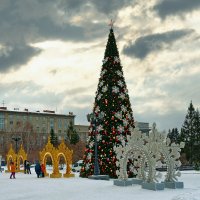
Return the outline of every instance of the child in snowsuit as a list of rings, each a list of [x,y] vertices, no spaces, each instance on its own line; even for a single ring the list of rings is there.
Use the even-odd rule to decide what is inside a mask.
[[[12,176],[15,180],[15,173],[16,167],[14,163],[15,162],[11,162],[10,169],[11,172],[10,179],[12,179]]]

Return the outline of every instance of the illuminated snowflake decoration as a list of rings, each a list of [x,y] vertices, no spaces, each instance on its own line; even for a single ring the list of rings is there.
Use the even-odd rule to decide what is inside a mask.
[[[124,93],[128,93],[128,89],[126,87],[124,90]]]
[[[103,126],[102,125],[98,125],[100,126],[97,126],[97,131],[99,132],[103,130]]]
[[[85,168],[87,169],[85,170],[89,170],[91,165],[88,163],[87,163]]]
[[[103,79],[99,84],[100,87],[102,87],[104,83]]]
[[[117,135],[117,139],[122,142],[123,140],[124,142],[124,136],[123,135],[119,135],[118,137]]]
[[[123,82],[120,80],[119,79],[118,84],[121,88],[122,87],[124,86]]]
[[[123,105],[122,104],[121,109],[124,113],[125,112],[127,111],[127,108]]]
[[[117,72],[116,72],[118,76],[122,77],[123,76],[122,72],[118,70]]]
[[[119,63],[120,61],[120,60],[116,55],[114,58],[114,62]]]
[[[88,152],[87,159],[90,160],[91,159],[93,154],[90,152],[89,154]]]
[[[120,133],[124,132],[124,127],[120,125],[120,126],[117,127],[117,129]]]
[[[99,106],[98,106],[95,108],[95,112],[98,113],[100,110]]]
[[[101,78],[107,71],[106,69],[105,69],[101,71],[101,76],[100,74]]]
[[[127,114],[126,115],[127,119],[131,119],[131,115],[129,113]]]
[[[105,85],[102,89],[103,92],[106,92],[108,89],[107,85],[106,87]]]
[[[102,135],[101,134],[97,134],[96,138],[97,136],[97,141],[98,143],[101,139],[102,141]]]
[[[97,100],[100,100],[102,96],[102,94],[100,94],[97,96]]]
[[[93,130],[92,127],[90,127],[89,132],[90,133],[92,133]]]
[[[120,93],[119,97],[122,99],[125,99],[125,94],[121,93]]]
[[[126,126],[128,125],[128,121],[126,120],[127,119],[123,120],[123,125]]]
[[[122,113],[121,112],[117,112],[116,114],[115,112],[115,117],[119,119],[122,119]]]
[[[89,146],[91,149],[94,145],[94,142],[92,140],[89,144]]]
[[[113,86],[115,87],[112,87],[112,92],[117,93],[119,92],[119,88],[117,86]]]
[[[107,57],[102,61],[103,63],[104,64],[108,61],[108,57]]]
[[[91,136],[88,136],[86,142],[87,140],[87,144],[90,140]]]

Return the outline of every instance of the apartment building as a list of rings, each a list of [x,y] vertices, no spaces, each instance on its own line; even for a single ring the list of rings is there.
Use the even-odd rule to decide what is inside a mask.
[[[30,136],[34,134],[35,135],[35,139],[38,140],[38,144],[41,144],[41,140],[45,140],[42,142],[46,142],[47,138],[52,128],[54,131],[57,135],[59,140],[66,137],[68,128],[68,127],[71,121],[74,126],[74,121],[75,115],[71,112],[70,111],[68,115],[62,114],[58,114],[53,111],[48,110],[38,111],[33,112],[28,110],[29,109],[19,110],[20,109],[9,110],[5,107],[0,107],[0,153],[1,153],[6,145],[11,142],[13,137],[17,135],[26,137]],[[25,136],[25,133],[29,133],[28,135],[26,134]]]

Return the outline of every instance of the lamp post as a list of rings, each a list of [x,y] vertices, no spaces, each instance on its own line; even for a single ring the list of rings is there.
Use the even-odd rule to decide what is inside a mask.
[[[92,122],[91,123],[94,128],[94,137],[95,149],[94,154],[95,152],[94,168],[94,175],[87,177],[91,179],[104,180],[109,180],[109,176],[107,175],[100,175],[100,172],[98,158],[98,150],[97,133],[97,127],[100,123],[102,121],[103,115],[102,113],[90,113],[92,114],[87,114],[87,118],[88,122]]]
[[[14,140],[16,145],[15,147],[16,155],[17,153],[18,144],[17,146],[18,143],[21,139],[21,137],[16,135],[14,136],[12,136],[12,140]],[[16,158],[16,162],[15,160],[16,164],[16,168],[17,170],[19,166],[17,166],[17,155]]]
[[[12,136],[12,140],[14,140],[16,145],[15,147],[16,155],[17,153],[18,144],[17,146],[18,143],[21,139],[21,137],[16,135],[17,136]]]
[[[94,175],[97,176],[95,175],[100,175],[99,165],[98,160],[98,155],[97,142],[97,138],[96,133],[97,135],[96,129],[98,118],[98,117],[94,115],[96,114],[91,113],[92,114],[88,114],[87,117],[88,121],[91,122],[91,123],[94,128],[94,134],[95,132],[94,136],[96,137],[94,137],[95,141],[94,139],[95,145],[95,155],[94,170]]]

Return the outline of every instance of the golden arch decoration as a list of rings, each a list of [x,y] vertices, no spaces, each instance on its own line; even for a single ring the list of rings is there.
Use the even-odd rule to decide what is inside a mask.
[[[74,177],[74,174],[71,174],[71,169],[70,165],[72,164],[72,157],[73,151],[68,148],[65,144],[63,140],[60,145],[56,148],[52,145],[50,141],[50,136],[46,145],[43,150],[39,152],[40,156],[40,162],[44,164],[45,166],[45,176],[48,176],[48,174],[46,171],[46,161],[47,157],[51,157],[52,160],[53,170],[52,174],[50,174],[50,178],[61,178],[62,176],[62,175],[59,171],[59,160],[61,156],[63,157],[66,165],[66,171],[64,175],[63,173],[63,177]]]
[[[15,166],[17,164],[16,161],[17,156],[14,150],[13,149],[12,145],[11,143],[10,148],[6,156],[7,160],[7,170],[4,172],[10,172],[10,163],[11,161],[15,163]]]
[[[20,160],[22,160],[23,164],[26,159],[27,161],[27,154],[24,149],[22,145],[22,143],[19,150],[19,151],[17,155],[17,166],[16,164],[17,168],[17,171],[23,172],[25,170],[20,170]]]
[[[21,144],[20,149],[17,155],[13,149],[12,145],[11,143],[10,148],[6,156],[7,158],[7,168],[6,172],[10,172],[10,163],[11,161],[14,162],[14,163],[16,167],[16,172],[20,172],[25,170],[20,170],[20,159],[21,159],[23,163],[25,159],[26,161],[27,159],[27,154],[26,154],[24,149],[22,145]]]

